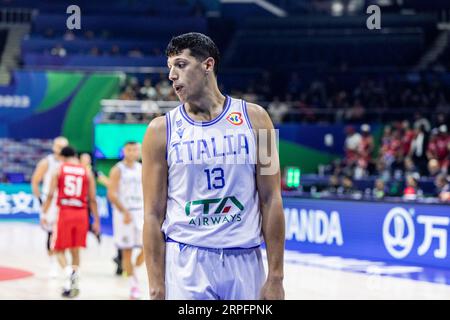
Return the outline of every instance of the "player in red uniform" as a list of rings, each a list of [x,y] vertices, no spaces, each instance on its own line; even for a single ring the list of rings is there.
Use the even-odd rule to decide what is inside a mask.
[[[89,226],[88,215],[88,201],[94,217],[93,230],[99,234],[99,219],[96,200],[96,189],[95,180],[90,170],[87,170],[84,166],[80,164],[75,151],[72,147],[68,146],[61,149],[62,164],[52,178],[49,195],[43,207],[43,220],[51,203],[53,193],[57,190],[58,219],[53,233],[51,246],[56,253],[61,265],[65,267],[67,280],[63,288],[63,297],[73,297],[77,296],[79,292],[78,283],[78,275],[80,263],[79,251],[81,247],[86,247],[86,239]],[[72,260],[70,265],[67,264],[64,253],[65,250],[70,250]]]

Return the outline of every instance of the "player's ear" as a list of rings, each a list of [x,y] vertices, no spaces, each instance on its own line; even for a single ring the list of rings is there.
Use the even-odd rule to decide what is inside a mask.
[[[203,63],[205,71],[205,75],[209,74],[214,72],[214,68],[215,64],[214,58],[210,57],[209,57],[203,61]]]

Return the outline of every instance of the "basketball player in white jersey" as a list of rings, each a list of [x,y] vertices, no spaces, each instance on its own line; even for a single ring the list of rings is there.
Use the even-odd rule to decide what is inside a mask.
[[[155,118],[150,124],[145,135],[143,145],[144,239],[144,252],[147,269],[151,299],[223,299],[230,300],[253,299],[284,299],[283,278],[283,266],[285,226],[280,187],[280,176],[277,151],[275,144],[264,143],[256,133],[264,129],[273,137],[273,124],[263,107],[224,95],[218,90],[217,77],[219,54],[217,47],[209,37],[198,33],[189,33],[171,39],[167,49],[169,77],[182,104],[162,117]],[[260,248],[264,240],[266,246],[268,261],[268,275],[265,274]],[[271,160],[263,165],[261,154],[272,155]],[[264,170],[271,166],[274,170]]]
[[[31,181],[32,191],[34,195],[39,201],[41,205],[46,201],[52,177],[59,167],[61,159],[60,153],[62,149],[68,145],[68,139],[61,136],[54,139],[52,149],[53,153],[48,155],[39,161],[33,173]],[[56,197],[55,195],[47,214],[44,219],[41,211],[40,215],[40,219],[42,227],[47,233],[47,251],[51,261],[49,276],[56,277],[58,273],[58,264],[50,246],[53,229],[57,218],[57,212]],[[39,188],[42,181],[42,189]]]
[[[141,165],[138,161],[140,158],[140,145],[135,142],[127,142],[124,147],[124,158],[111,169],[109,177],[108,188],[108,197],[113,205],[113,231],[116,247],[122,251],[122,269],[129,278],[130,286],[130,299],[136,299],[140,298],[140,290],[135,268],[143,264],[144,260],[142,249],[143,207],[142,183],[141,181],[142,169]],[[141,249],[135,261],[132,261],[133,248]]]

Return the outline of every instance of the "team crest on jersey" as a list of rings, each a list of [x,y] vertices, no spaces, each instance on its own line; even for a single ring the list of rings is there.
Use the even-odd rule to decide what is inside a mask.
[[[181,119],[176,121],[176,125],[177,127],[181,127],[182,125],[182,120]]]
[[[180,128],[176,131],[180,138],[182,138],[185,128]]]
[[[233,112],[229,114],[226,119],[231,123],[234,125],[241,125],[243,123],[242,114],[239,112]]]

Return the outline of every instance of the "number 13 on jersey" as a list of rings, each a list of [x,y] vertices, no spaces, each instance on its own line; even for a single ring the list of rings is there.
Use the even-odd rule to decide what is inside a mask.
[[[204,172],[206,173],[206,177],[208,186],[208,190],[217,189],[222,189],[225,185],[224,172],[222,168],[215,168],[211,169],[205,169]]]

